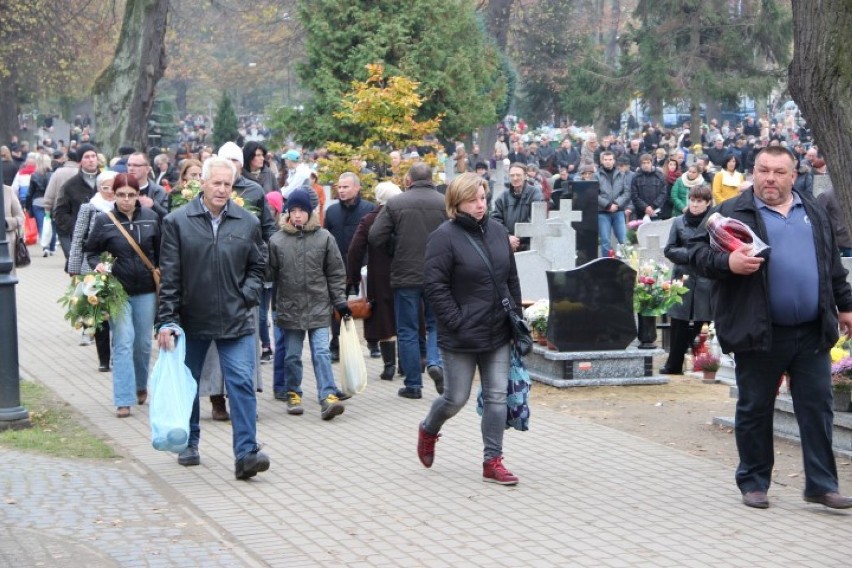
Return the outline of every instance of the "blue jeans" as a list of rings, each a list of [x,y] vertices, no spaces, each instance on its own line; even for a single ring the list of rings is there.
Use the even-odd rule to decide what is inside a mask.
[[[507,415],[507,392],[511,361],[510,345],[506,344],[492,351],[477,353],[458,352],[443,350],[445,386],[444,393],[435,399],[424,422],[424,428],[428,433],[437,434],[447,420],[455,415],[464,407],[470,396],[474,376],[478,366],[483,391],[484,411],[481,423],[481,428],[484,450],[484,461],[502,455],[502,445]]]
[[[619,210],[615,212],[598,212],[598,222],[601,256],[608,257],[611,249],[610,236],[611,232],[614,231],[618,242],[623,245],[626,241],[626,225],[624,211]]]
[[[287,374],[285,364],[286,352],[286,338],[285,329],[275,325],[274,327],[275,349],[273,356],[273,393],[283,393],[287,391]]]
[[[303,376],[303,367],[301,357],[304,339],[308,334],[311,355],[311,359],[317,384],[317,395],[320,402],[329,395],[336,394],[337,390],[334,379],[331,363],[331,356],[329,346],[329,328],[324,327],[307,330],[297,329],[286,329],[284,334],[286,349],[286,354],[284,358],[284,366],[286,373],[286,386],[285,391],[292,392],[302,395],[301,385]]]
[[[258,449],[256,438],[257,404],[255,389],[255,375],[256,341],[254,333],[237,338],[225,339],[186,339],[186,364],[197,383],[211,341],[215,341],[226,388],[229,398],[233,437],[232,442],[235,460],[239,461],[248,454]],[[190,419],[190,446],[198,447],[200,436],[200,421],[199,398],[196,394]]]
[[[403,372],[405,376],[404,383],[406,387],[418,389],[422,388],[422,380],[420,342],[420,311],[422,306],[424,314],[427,334],[426,353],[426,366],[442,366],[437,340],[436,320],[433,312],[424,295],[423,289],[418,287],[394,288],[395,314],[399,354]]]
[[[45,217],[45,209],[39,206],[33,205],[33,209],[34,217],[36,221],[39,235],[43,235],[43,229]],[[48,250],[52,252],[55,251],[57,239],[55,228],[52,232],[52,236]]]
[[[774,406],[779,379],[783,371],[788,371],[795,415],[799,427],[806,480],[804,492],[805,496],[815,496],[838,490],[838,478],[832,446],[833,411],[829,351],[818,349],[820,323],[813,323],[792,327],[772,326],[772,345],[769,351],[735,353],[738,394],[735,423],[735,435],[740,462],[736,472],[736,481],[742,493],[769,490],[774,462],[773,435]]]
[[[148,293],[130,296],[124,310],[119,316],[111,319],[111,326],[113,334],[113,377],[114,403],[117,407],[137,405],[137,391],[147,390],[147,381],[149,374],[150,358],[152,346],[154,321],[157,309],[156,293]]]

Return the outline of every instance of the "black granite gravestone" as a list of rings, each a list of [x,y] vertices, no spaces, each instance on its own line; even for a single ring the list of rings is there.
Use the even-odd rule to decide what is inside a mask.
[[[636,337],[636,328],[633,309],[633,289],[637,272],[622,260],[608,258],[600,258],[574,269],[561,271],[547,271],[550,306],[547,335],[547,339],[561,351],[596,351],[625,349]]]
[[[575,266],[579,266],[598,258],[598,219],[597,215],[598,209],[599,181],[575,181],[571,184],[570,194],[572,194],[572,210],[582,212],[582,220],[571,223],[576,233],[576,262]]]

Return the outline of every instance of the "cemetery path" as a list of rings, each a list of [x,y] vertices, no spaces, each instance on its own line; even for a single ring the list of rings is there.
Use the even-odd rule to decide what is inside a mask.
[[[16,296],[21,376],[47,385],[115,448],[120,457],[108,462],[47,460],[40,456],[0,450],[0,461],[20,466],[0,468],[0,566],[67,566],[70,554],[87,566],[220,566],[296,568],[314,566],[390,567],[453,566],[711,566],[742,567],[783,565],[820,568],[848,564],[849,515],[802,502],[800,489],[774,486],[770,511],[745,509],[733,482],[731,435],[705,425],[718,409],[730,410],[725,387],[698,387],[675,380],[669,386],[579,390],[552,394],[538,384],[533,391],[534,417],[529,432],[508,431],[504,443],[508,467],[522,479],[515,488],[482,483],[480,421],[471,403],[445,426],[432,469],[424,469],[416,458],[416,431],[436,392],[428,383],[421,401],[398,398],[399,381],[379,381],[380,360],[367,358],[369,387],[346,404],[346,413],[330,422],[320,420],[312,369],[305,365],[305,416],[289,416],[268,389],[258,396],[258,436],[273,461],[270,470],[247,482],[234,480],[230,424],[211,421],[209,401],[202,402],[202,463],[199,467],[181,468],[173,456],[151,448],[148,406],[134,407],[131,418],[116,419],[110,376],[97,372],[94,347],[80,347],[57,302],[68,281],[60,257],[34,258],[31,266],[20,270]],[[271,365],[263,365],[264,384],[271,384]],[[679,387],[696,391],[687,405]],[[711,393],[710,401],[695,400],[699,393]],[[717,448],[715,439],[729,443]]]
[[[712,419],[720,416],[733,417],[735,408],[735,399],[729,396],[729,386],[722,384],[708,385],[691,376],[672,376],[670,384],[623,387],[557,388],[535,382],[532,398],[534,404],[554,409],[580,419],[609,427],[695,455],[718,461],[730,466],[731,480],[738,460],[732,429],[713,424]],[[776,460],[773,478],[774,483],[801,490],[804,484],[800,445],[785,440],[775,439]],[[852,491],[852,461],[838,458],[838,468],[841,490]],[[655,361],[655,368],[661,362]]]

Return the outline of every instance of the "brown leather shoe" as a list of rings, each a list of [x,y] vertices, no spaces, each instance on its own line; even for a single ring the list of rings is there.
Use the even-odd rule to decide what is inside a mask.
[[[765,509],[769,508],[769,501],[766,492],[760,491],[745,492],[742,497],[743,504],[749,507],[761,509]]]
[[[837,492],[832,492],[821,495],[813,496],[804,495],[804,500],[809,503],[817,503],[833,509],[847,509],[852,508],[852,497],[843,496]]]
[[[212,419],[215,421],[228,421],[230,417],[227,411],[224,395],[211,395],[210,399],[212,406]]]
[[[144,405],[147,400],[148,396],[148,394],[147,390],[139,390],[141,391],[137,391],[137,402],[139,406]]]

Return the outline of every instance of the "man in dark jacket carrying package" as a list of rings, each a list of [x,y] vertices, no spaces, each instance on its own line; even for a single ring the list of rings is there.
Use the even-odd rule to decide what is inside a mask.
[[[767,258],[751,255],[751,244],[743,245],[732,252],[720,252],[711,247],[706,226],[702,224],[690,241],[690,262],[698,274],[714,279],[712,298],[717,334],[723,350],[735,354],[738,395],[735,425],[735,434],[740,461],[735,476],[746,506],[763,509],[769,506],[768,496],[774,460],[773,439],[773,416],[779,378],[786,372],[790,377],[790,388],[800,432],[806,481],[803,500],[839,509],[852,508],[852,498],[840,496],[832,440],[833,421],[830,350],[839,337],[838,326],[843,333],[852,333],[852,290],[846,280],[828,214],[809,195],[794,193],[795,161],[791,153],[781,146],[765,148],[756,159],[753,188],[723,203],[717,210],[724,216],[740,220],[772,248]]]
[[[255,368],[255,323],[251,309],[258,304],[266,266],[267,252],[257,217],[229,200],[237,170],[228,159],[209,158],[202,168],[202,194],[185,206],[168,215],[164,220],[160,260],[162,274],[158,318],[158,344],[161,349],[171,348],[174,332],[172,325],[181,326],[186,336],[177,339],[186,341],[186,365],[198,382],[210,341],[215,341],[230,402],[236,479],[247,479],[269,469],[269,459],[259,448],[256,438],[257,405],[254,380]],[[191,416],[189,446],[178,456],[178,464],[186,466],[198,465],[200,461],[198,446],[200,438],[199,399],[196,393]]]

